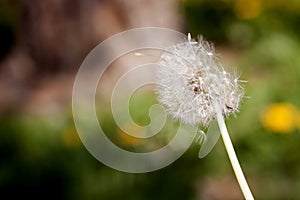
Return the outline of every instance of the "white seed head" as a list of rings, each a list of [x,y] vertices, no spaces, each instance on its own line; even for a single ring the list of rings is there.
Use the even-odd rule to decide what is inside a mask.
[[[156,90],[159,102],[165,106],[167,111],[173,118],[181,121],[187,124],[207,126],[216,117],[216,106],[221,109],[222,114],[226,117],[232,113],[237,112],[244,93],[243,87],[239,83],[237,75],[226,72],[216,58],[213,45],[206,41],[201,37],[196,41],[191,39],[190,34],[188,40],[174,45],[166,49],[162,55],[157,68],[156,74],[157,82],[157,86]]]

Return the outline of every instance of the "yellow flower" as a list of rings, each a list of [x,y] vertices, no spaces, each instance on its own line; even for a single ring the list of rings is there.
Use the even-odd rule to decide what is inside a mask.
[[[298,111],[297,116],[297,127],[300,132],[300,111]]]
[[[279,133],[288,133],[294,131],[297,125],[297,117],[298,119],[297,113],[297,109],[292,105],[288,103],[276,103],[268,106],[262,115],[262,123],[265,128],[271,131]]]
[[[140,139],[129,135],[124,132],[120,129],[117,130],[118,138],[121,142],[123,144],[127,146],[132,146],[130,147],[137,146],[143,143],[143,140]],[[131,123],[125,123],[123,126],[123,128],[131,132],[132,133],[139,133],[143,130],[136,126],[132,126]]]
[[[259,16],[262,10],[262,4],[261,0],[235,0],[234,5],[234,10],[237,16],[242,19],[251,19],[256,17]]]
[[[80,144],[82,144],[80,139],[78,135],[77,134],[76,130],[74,126],[70,126],[62,133],[62,137],[63,143],[66,147],[71,148],[76,148],[80,146],[82,145]]]

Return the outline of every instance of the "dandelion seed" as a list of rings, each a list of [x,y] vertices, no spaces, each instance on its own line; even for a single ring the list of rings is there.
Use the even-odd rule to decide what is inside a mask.
[[[136,56],[142,56],[144,54],[137,52],[133,54]]]
[[[239,105],[243,97],[244,93],[243,87],[239,83],[238,76],[231,73],[226,72],[216,57],[214,51],[214,46],[200,37],[197,42],[193,40],[189,33],[187,40],[167,48],[163,54],[157,68],[157,93],[159,102],[165,106],[167,112],[175,119],[191,125],[207,127],[212,120],[217,119],[217,120],[226,149],[234,171],[246,200],[250,200],[254,199],[245,178],[237,158],[232,144],[223,118],[233,113],[238,112]],[[199,130],[199,137],[203,138],[204,131]]]
[[[199,125],[207,126],[216,116],[215,108],[216,104],[220,107],[224,116],[226,117],[235,112],[237,112],[244,93],[242,88],[239,84],[238,77],[225,71],[220,63],[214,55],[214,46],[201,38],[198,42],[194,42],[189,33],[188,40],[170,47],[166,49],[162,56],[157,69],[157,84],[158,82],[157,92],[159,101],[165,106],[168,113],[176,119],[191,125]]]

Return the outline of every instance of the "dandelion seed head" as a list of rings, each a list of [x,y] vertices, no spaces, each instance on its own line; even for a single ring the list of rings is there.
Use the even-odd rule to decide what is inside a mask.
[[[167,48],[162,55],[156,71],[157,85],[156,90],[159,102],[165,106],[166,110],[173,118],[181,121],[187,124],[207,126],[216,117],[216,103],[221,108],[222,114],[226,117],[233,113],[237,112],[244,93],[243,88],[239,83],[238,76],[229,72],[225,71],[223,67],[216,57],[215,51],[213,45],[206,41],[201,37],[196,41],[192,39],[189,34],[187,40]]]

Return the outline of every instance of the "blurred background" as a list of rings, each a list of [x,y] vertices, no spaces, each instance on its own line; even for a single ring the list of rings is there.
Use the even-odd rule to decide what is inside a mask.
[[[243,199],[221,140],[217,144],[211,153],[201,161],[197,156],[200,145],[195,144],[178,160],[169,166],[158,171],[142,174],[128,174],[114,170],[103,165],[90,155],[81,143],[76,131],[72,117],[71,100],[73,81],[83,59],[97,44],[114,34],[136,27],[156,26],[174,29],[184,33],[191,32],[193,36],[202,35],[207,39],[215,43],[217,51],[221,56],[225,66],[238,68],[242,78],[249,81],[245,85],[247,98],[242,102],[240,113],[227,121],[233,142],[245,174],[257,199],[300,199],[300,157],[298,152],[300,139],[300,1],[294,0],[127,0],[0,0],[0,194],[11,199],[19,197],[35,199],[154,199]],[[109,109],[100,103],[97,107],[100,122],[109,137],[121,147],[134,151],[145,151],[163,146],[176,126],[176,122],[169,122],[160,134],[149,142],[126,136],[115,124]],[[150,122],[147,116],[149,107],[156,102],[154,93],[146,89],[134,95],[131,100],[130,109],[133,119],[139,124],[145,125]],[[103,85],[111,86],[109,79],[120,72],[111,69],[107,74]]]

